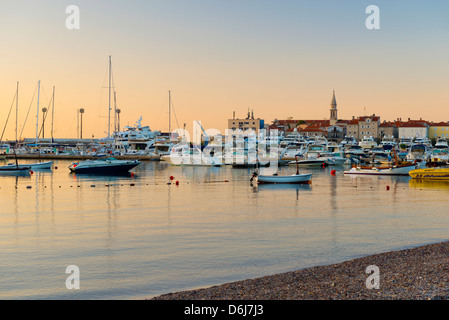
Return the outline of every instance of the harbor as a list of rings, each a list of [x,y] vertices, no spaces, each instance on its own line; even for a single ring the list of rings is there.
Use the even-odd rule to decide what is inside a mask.
[[[203,316],[231,318],[253,317],[283,319],[303,310],[300,300],[449,300],[449,214],[449,114],[447,108],[447,39],[449,2],[437,0],[429,7],[420,2],[386,1],[376,4],[328,1],[318,2],[301,0],[265,1],[81,1],[77,5],[52,0],[19,2],[5,1],[0,12],[2,39],[0,119],[0,300],[147,300],[156,312],[177,320]]]

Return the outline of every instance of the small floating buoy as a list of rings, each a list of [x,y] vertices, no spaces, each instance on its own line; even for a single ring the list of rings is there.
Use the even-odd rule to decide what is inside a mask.
[[[387,186],[386,189],[387,191],[390,190],[390,186]]]
[[[55,169],[58,169],[57,165],[56,167],[55,165]]]
[[[170,176],[170,180],[174,180],[174,176]]]
[[[33,174],[34,173],[31,169],[30,172],[30,174]]]
[[[336,174],[336,170],[332,170],[331,173],[331,175],[335,175]]]
[[[176,181],[176,185],[179,185],[179,181]]]

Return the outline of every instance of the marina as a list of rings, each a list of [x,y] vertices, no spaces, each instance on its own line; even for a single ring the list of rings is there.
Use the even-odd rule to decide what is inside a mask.
[[[449,240],[449,121],[447,109],[447,38],[449,2],[438,0],[429,5],[384,1],[378,4],[295,0],[273,1],[94,1],[71,4],[52,0],[21,3],[5,0],[0,11],[2,39],[0,119],[0,300],[185,300],[179,304],[160,304],[165,318],[182,319],[197,315],[232,318],[260,315],[265,318],[282,319],[303,310],[299,300],[448,299]],[[212,305],[222,299],[265,300],[240,304],[223,301],[225,309]],[[291,311],[267,300],[288,300]]]
[[[236,169],[229,165],[222,167],[189,167],[173,166],[163,161],[147,161],[135,168],[132,175],[104,176],[71,174],[68,168],[72,161],[56,160],[52,170],[37,170],[28,176],[1,176],[0,196],[3,202],[0,244],[8,256],[0,283],[2,299],[142,299],[167,293],[337,262],[364,255],[440,241],[445,237],[447,185],[430,185],[408,177],[370,176],[351,177],[343,174],[344,167],[299,169],[302,174],[313,174],[312,184],[262,184],[252,186],[249,182],[253,172],[250,168]],[[65,289],[63,273],[57,271],[75,262],[82,270],[82,291],[70,292]],[[294,175],[298,168],[287,166],[277,168],[279,176]],[[429,201],[434,203],[431,213],[426,207]],[[26,280],[17,283],[18,277]]]

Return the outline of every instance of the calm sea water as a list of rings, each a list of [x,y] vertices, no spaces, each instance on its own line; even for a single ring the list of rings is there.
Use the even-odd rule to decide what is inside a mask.
[[[343,261],[366,255],[447,240],[449,236],[448,183],[417,183],[406,177],[344,177],[342,166],[331,176],[331,168],[304,169],[303,172],[313,172],[313,184],[303,186],[280,185],[251,187],[248,182],[252,172],[248,169],[175,167],[165,163],[149,162],[137,167],[135,177],[102,177],[74,175],[69,173],[67,161],[56,161],[53,171],[35,171],[31,177],[0,177],[0,299],[142,299],[165,293],[207,286]],[[68,290],[65,283],[68,276],[65,271],[70,264],[80,268],[80,290]],[[281,168],[281,174],[294,173],[295,167]],[[167,184],[171,175],[180,185]]]

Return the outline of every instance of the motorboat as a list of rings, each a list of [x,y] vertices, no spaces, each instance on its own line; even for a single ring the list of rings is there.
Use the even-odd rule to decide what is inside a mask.
[[[295,165],[295,164],[301,167],[326,167],[330,164],[326,161],[326,159],[321,158],[319,153],[313,154],[311,154],[307,153],[304,158],[300,158],[294,161],[289,162],[289,165]]]
[[[397,147],[397,142],[396,142],[394,137],[392,136],[385,136],[380,143],[380,148],[381,146],[383,150],[390,150]]]
[[[224,166],[225,164],[221,158],[221,157],[213,155],[204,155],[201,150],[196,150],[186,145],[175,145],[172,149],[170,154],[162,156],[161,160],[176,166],[211,166],[215,167],[220,166]]]
[[[398,144],[398,145],[401,150],[408,150],[413,144],[413,138],[403,137],[402,136]]]
[[[140,164],[141,162],[137,160],[118,160],[114,158],[111,157],[107,158],[102,158],[90,160],[81,161],[73,163],[69,166],[70,171],[77,174],[81,173],[94,174],[123,174],[127,173],[134,168]]]
[[[449,168],[443,168],[435,169],[429,168],[427,169],[418,169],[410,171],[409,174],[413,179],[434,180],[444,180],[449,181]]]
[[[364,136],[364,138],[359,142],[359,146],[363,149],[371,149],[375,147],[377,147],[378,144],[377,143],[372,136],[366,137],[368,136]]]
[[[446,139],[447,138],[441,137],[439,138],[438,138],[435,144],[434,148],[437,149],[448,149],[448,143]]]
[[[307,144],[302,142],[292,142],[281,152],[280,157],[281,160],[294,160],[296,156],[303,156],[307,151]]]
[[[350,170],[344,171],[344,174],[349,175],[408,175],[410,171],[417,168],[417,164],[408,162],[403,163],[400,162],[395,150],[394,148],[392,151],[394,155],[394,161],[391,165],[371,166],[353,166]]]
[[[341,146],[346,149],[351,147],[352,146],[358,146],[357,140],[352,136],[347,136],[340,142],[340,146]]]

